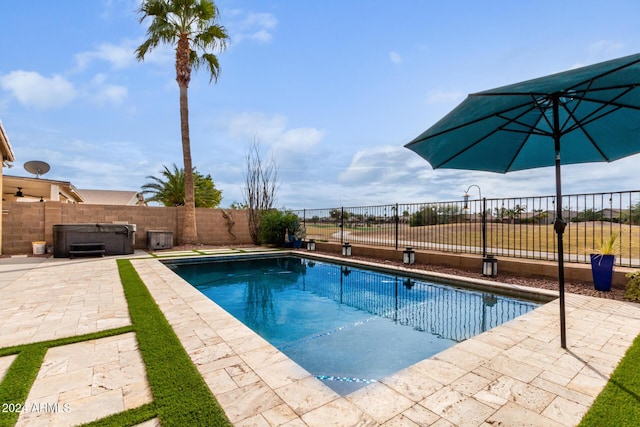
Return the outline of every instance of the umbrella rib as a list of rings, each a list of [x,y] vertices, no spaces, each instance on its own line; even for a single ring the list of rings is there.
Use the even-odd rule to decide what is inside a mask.
[[[481,122],[489,118],[498,116],[498,113],[492,113],[483,116],[479,118],[444,130],[433,134],[426,137],[414,140],[405,146],[408,147],[438,136],[455,131],[462,128],[472,125],[476,123]],[[528,103],[522,103],[515,106],[500,112],[505,113],[524,107],[528,105]],[[470,94],[469,97],[474,96],[479,96],[474,94]],[[481,138],[478,142],[482,139],[487,138],[485,137]]]
[[[536,135],[541,135],[545,136],[552,135],[548,132],[543,132],[536,124],[540,122],[537,119],[534,124],[528,124],[518,120],[533,110],[533,108],[528,108],[520,114],[515,117],[511,118],[503,115],[503,113],[496,113],[495,116],[502,119],[506,122],[498,128],[499,130],[516,133],[524,133]],[[514,123],[526,130],[512,129],[505,129],[506,126]],[[526,103],[521,106],[527,105]],[[536,105],[537,109],[539,107]],[[535,98],[534,103],[535,105]]]
[[[600,119],[623,108],[627,108],[636,110],[640,110],[639,107],[628,106],[615,101],[630,92],[636,86],[628,86],[623,92],[619,93],[616,97],[609,101],[604,101],[588,98],[584,96],[575,99],[579,100],[572,109],[566,108],[566,104],[563,104],[569,115],[562,127],[568,123],[569,119],[573,119],[575,124],[562,133],[568,133],[578,128],[583,129],[583,126]],[[574,115],[574,113],[583,101],[601,104],[599,107],[589,114],[585,116],[582,120],[578,120]],[[604,109],[608,107],[614,107],[608,111]],[[620,86],[616,88],[621,88],[625,86]],[[584,92],[585,96],[588,92]]]
[[[596,80],[634,65],[640,63],[640,58],[639,58],[614,68],[605,70],[599,74],[590,77],[577,83],[562,92],[568,92],[572,91],[577,92],[582,92],[583,90],[575,88],[578,88],[586,83],[591,83]],[[548,96],[550,93],[536,92],[496,92],[494,88],[491,93],[481,93],[482,95],[491,96],[516,95],[523,95],[528,93],[534,96]],[[605,90],[631,86],[632,88],[640,85],[640,81],[636,83],[627,84],[616,86],[610,86],[606,88],[598,89],[596,90]]]
[[[605,70],[605,71],[582,82],[574,85],[571,89],[578,87],[583,84],[587,82],[592,82],[603,77],[617,72],[623,69],[627,68],[640,62],[640,59],[636,59],[632,61],[624,64],[612,69]],[[634,86],[637,84],[631,84]],[[622,86],[628,86],[627,84]]]
[[[498,126],[492,131],[476,140],[467,146],[462,150],[449,157],[441,162],[436,166],[432,165],[435,170],[442,165],[445,164],[457,156],[469,150],[490,136],[501,131],[508,131],[516,133],[521,133],[529,135],[536,134],[535,132],[536,128],[526,124],[517,121],[518,118],[523,116],[531,110],[530,108],[513,118],[504,117],[501,113],[496,113],[486,116],[486,118],[493,117],[497,117],[506,121],[502,125]],[[514,122],[526,128],[531,129],[529,131],[505,129],[506,126]],[[528,135],[523,141],[517,151],[519,153],[528,139]],[[529,104],[526,103],[505,111],[503,113],[514,110]],[[421,140],[412,142],[409,146],[416,142],[420,142],[440,134],[435,134]],[[459,128],[475,123],[475,121],[456,127]],[[540,135],[549,135],[541,133]],[[449,129],[454,130],[455,128]]]
[[[571,132],[578,128],[583,128],[583,126],[587,125],[602,118],[615,112],[620,110],[622,107],[616,107],[612,109],[607,111],[601,111],[601,109],[597,110],[602,112],[594,116],[595,112],[590,114],[589,114],[588,118],[583,119],[579,121],[573,116],[573,113],[568,110],[567,111],[571,118],[574,118],[574,124],[562,132],[563,135]]]

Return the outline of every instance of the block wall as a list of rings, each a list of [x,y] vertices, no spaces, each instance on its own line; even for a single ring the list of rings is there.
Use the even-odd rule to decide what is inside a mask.
[[[173,231],[174,245],[179,241],[183,215],[183,209],[179,207],[156,207],[71,204],[56,202],[32,203],[10,202],[4,201],[3,208],[6,212],[2,217],[2,254],[12,255],[32,253],[32,241],[44,241],[49,245],[53,245],[53,224],[108,223],[118,222],[136,224],[136,248],[143,250],[146,246],[146,234],[148,230]],[[234,236],[228,232],[228,222],[221,209],[210,209],[196,208],[198,232],[201,244],[210,245],[244,245],[252,243],[249,235],[246,211],[230,210],[226,211],[231,217],[234,224],[231,230]]]
[[[2,215],[2,254],[7,255],[28,253],[32,252],[32,241],[45,241],[45,203],[24,203],[3,201],[3,209],[6,213]]]

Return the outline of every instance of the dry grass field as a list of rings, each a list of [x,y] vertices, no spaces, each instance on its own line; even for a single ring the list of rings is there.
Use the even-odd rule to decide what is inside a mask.
[[[616,255],[624,259],[640,259],[640,226],[596,221],[569,223],[564,234],[564,253],[570,255],[587,255],[597,248],[600,240],[607,239],[613,232],[619,235]],[[477,222],[445,224],[411,227],[407,224],[398,224],[398,239],[400,246],[410,244],[417,248],[424,248],[446,246],[454,250],[458,248],[463,252],[476,252],[468,248],[480,248],[482,244],[481,224]],[[505,223],[487,223],[487,245],[492,251],[508,253],[516,252],[556,253],[557,237],[552,225]],[[395,244],[396,234],[395,225],[391,223],[366,226],[347,226],[342,230],[346,242],[389,246]],[[333,224],[306,224],[307,237],[319,240],[340,241],[341,229]]]

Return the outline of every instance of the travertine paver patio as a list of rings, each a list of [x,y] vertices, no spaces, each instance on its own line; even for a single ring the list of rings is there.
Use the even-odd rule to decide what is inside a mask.
[[[464,342],[365,388],[344,397],[338,395],[177,276],[157,260],[134,260],[134,265],[232,422],[237,425],[307,425],[312,426],[397,425],[472,426],[509,425],[572,426],[577,424],[601,390],[633,340],[640,332],[640,305],[576,295],[566,295],[568,350],[560,349],[558,303],[554,301],[501,326]]]
[[[19,418],[18,425],[30,426],[55,425],[78,425],[143,405],[152,401],[144,367],[141,357],[137,350],[137,343],[133,332],[121,335],[51,348],[47,351],[43,364],[25,403],[26,410]]]
[[[640,330],[640,309],[639,305],[567,294],[567,325],[568,351],[559,347],[558,303],[553,302],[342,398],[205,297],[154,258],[132,261],[194,362],[234,425],[279,426],[432,425],[436,426],[555,425],[572,426],[579,422]],[[0,301],[1,347],[87,333],[130,324],[115,259],[87,260],[46,260],[23,271],[0,262]],[[95,407],[107,407],[116,412],[150,400],[131,333],[49,349],[28,400],[41,402],[50,397],[69,404],[71,410],[48,419],[52,425],[70,425],[87,420],[77,418],[82,411],[95,412]],[[43,419],[24,413],[18,424],[25,425]],[[0,378],[12,361],[11,356],[0,358]]]
[[[0,264],[0,322],[2,329],[0,336],[0,348],[85,334],[130,325],[127,305],[114,259],[65,260],[16,258],[14,263],[4,258]],[[144,368],[133,332],[110,337],[49,348],[17,423],[20,426],[35,425],[68,426],[81,424],[151,402],[151,396]],[[0,378],[4,376],[16,356],[0,357]]]
[[[50,259],[37,264],[9,264],[4,259],[0,269],[0,276],[14,276],[14,280],[3,284],[0,302],[0,323],[2,330],[0,337],[0,348],[15,345],[73,336],[129,325],[130,321],[127,306],[114,259],[86,260]],[[24,271],[25,266],[35,267]]]

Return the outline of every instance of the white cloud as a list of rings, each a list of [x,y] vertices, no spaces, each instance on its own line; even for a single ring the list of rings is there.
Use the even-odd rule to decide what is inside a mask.
[[[99,105],[111,104],[120,105],[128,95],[128,89],[124,86],[111,84],[107,83],[107,77],[103,74],[97,74],[92,81],[89,90],[92,101]]]
[[[338,177],[339,181],[345,184],[355,185],[362,184],[376,184],[380,183],[396,185],[402,183],[414,183],[416,179],[427,178],[431,169],[426,161],[421,159],[406,148],[399,146],[378,146],[357,152],[353,157],[351,162],[347,169],[341,172]]]
[[[128,91],[126,87],[117,85],[106,85],[97,92],[95,96],[95,100],[101,105],[109,103],[117,105],[120,105],[127,96],[128,95]]]
[[[4,89],[11,92],[13,95],[21,104],[41,109],[59,108],[73,101],[76,97],[77,93],[72,83],[60,75],[54,75],[51,77],[46,77],[36,72],[19,70],[0,76],[0,86]]]
[[[402,57],[397,52],[393,51],[389,53],[389,57],[392,62],[396,64],[400,64],[402,61]]]
[[[273,147],[279,147],[284,149],[301,150],[310,148],[316,144],[322,139],[324,132],[314,128],[299,128],[287,129],[287,119],[284,115],[276,114],[270,116],[262,113],[247,112],[230,115],[226,121],[227,131],[229,135],[237,139],[245,139],[249,142],[255,138]]]
[[[574,63],[569,69],[574,69],[586,66],[594,63],[611,59],[616,56],[618,56],[625,47],[624,43],[607,40],[600,40],[589,45],[587,49],[588,55],[587,61]]]
[[[465,95],[460,92],[448,92],[439,90],[435,90],[428,93],[426,99],[427,104],[449,104],[459,102],[463,99]]]
[[[268,43],[272,41],[273,37],[273,33],[277,26],[278,22],[274,15],[269,13],[246,12],[242,10],[236,9],[228,12],[231,17],[230,21],[226,26],[229,30],[231,37],[232,43],[239,43],[244,40],[254,41],[260,43]]]
[[[288,128],[288,120],[284,115],[278,114],[270,115],[254,112],[246,112],[231,115],[224,121],[225,133],[235,139],[250,142],[256,140],[271,150],[270,154],[282,169],[299,168],[303,163],[310,152],[324,137],[324,131],[311,127]]]
[[[131,41],[127,40],[120,45],[116,45],[109,43],[103,43],[93,50],[79,53],[75,55],[76,66],[78,70],[85,70],[93,61],[104,61],[110,63],[114,69],[122,69],[133,65],[136,61],[134,51],[137,46]]]
[[[625,47],[623,43],[606,40],[600,40],[588,46],[589,53],[593,55],[603,55],[614,54],[620,51]]]
[[[105,0],[103,4],[102,9],[101,18],[107,20],[108,20],[114,17],[123,16],[129,18],[131,11],[138,11],[141,5],[142,0]]]

